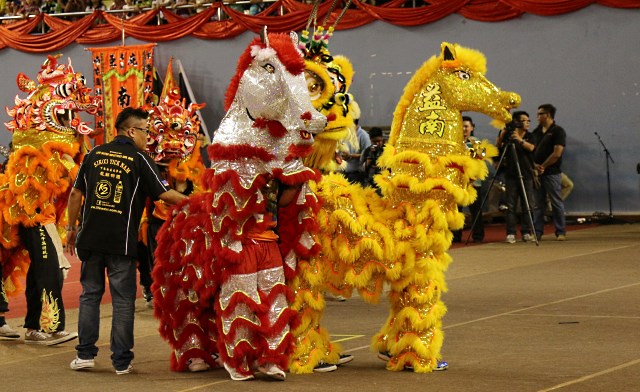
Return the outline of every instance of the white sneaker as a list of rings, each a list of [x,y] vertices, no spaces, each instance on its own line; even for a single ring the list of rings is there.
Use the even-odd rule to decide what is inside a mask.
[[[57,332],[51,333],[52,341],[49,345],[54,345],[66,342],[77,338],[78,336],[77,332],[58,331]]]
[[[320,361],[316,367],[314,367],[313,372],[320,373],[332,372],[337,370],[337,365],[333,364],[330,364],[323,361]]]
[[[53,340],[54,340],[51,335],[40,331],[30,330],[25,333],[25,339],[24,337],[25,344],[49,345],[51,345]]]
[[[244,375],[238,372],[236,369],[232,368],[225,363],[224,367],[229,374],[232,380],[237,381],[242,381],[251,380],[255,378],[253,374],[248,375]]]
[[[515,244],[516,242],[516,240],[515,235],[511,234],[508,234],[505,241],[506,242],[510,244]]]
[[[118,375],[122,375],[131,373],[133,369],[133,366],[130,364],[129,363],[128,367],[122,370],[117,370],[116,368],[115,373]]]
[[[4,325],[0,327],[0,340],[18,340],[21,336],[18,332],[12,329],[8,324],[4,324]]]
[[[534,240],[532,235],[527,233],[523,235],[522,240],[525,242],[530,242]]]
[[[210,368],[209,364],[204,361],[203,359],[199,358],[193,358],[189,360],[188,364],[188,368],[190,372],[200,372],[209,370]]]
[[[70,369],[75,370],[90,369],[95,367],[95,363],[94,359],[81,359],[77,357],[70,363]]]
[[[273,379],[283,381],[285,380],[286,376],[285,372],[276,365],[268,363],[263,366],[259,366],[258,369],[261,373]]]
[[[350,362],[354,359],[354,356],[350,354],[340,354],[339,359],[337,365],[342,365],[346,364]]]

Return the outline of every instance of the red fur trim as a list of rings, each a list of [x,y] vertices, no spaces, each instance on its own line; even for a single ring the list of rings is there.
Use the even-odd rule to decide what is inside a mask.
[[[281,138],[287,134],[287,130],[279,121],[264,119],[266,118],[256,118],[252,126],[256,128],[262,129],[266,129],[272,137],[276,137]]]
[[[270,349],[268,344],[265,340],[261,339],[260,347],[265,347],[257,361],[259,365],[263,365],[267,363],[272,363],[278,365],[283,370],[288,370],[290,356],[293,352],[295,339],[291,333],[288,333],[279,345],[274,350]]]
[[[309,155],[313,150],[313,145],[290,145],[288,149],[288,154],[285,158],[285,162],[287,162],[299,158],[303,158]]]
[[[316,171],[310,168],[306,168],[302,171],[289,174],[284,173],[281,168],[277,168],[273,170],[273,176],[284,184],[291,186],[299,185],[310,180],[314,180],[318,175]]]
[[[280,138],[286,135],[287,133],[287,129],[278,121],[270,120],[268,121],[267,122],[267,126],[269,133],[272,137],[276,137]]]
[[[212,160],[222,160],[235,161],[244,158],[258,159],[267,162],[275,159],[275,155],[269,153],[265,148],[255,147],[248,145],[234,145],[228,146],[217,143],[208,146],[208,151]]]
[[[268,35],[269,43],[272,48],[277,52],[279,60],[281,61],[289,73],[293,75],[298,75],[305,71],[305,67],[304,60],[301,54],[293,43],[288,33],[273,33]]]
[[[312,120],[312,116],[311,112],[307,111],[308,112],[305,112],[299,117],[303,120],[309,121]]]

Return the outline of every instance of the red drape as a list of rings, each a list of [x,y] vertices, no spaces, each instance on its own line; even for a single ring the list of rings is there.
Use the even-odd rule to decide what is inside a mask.
[[[72,43],[87,44],[99,44],[119,40],[123,28],[126,35],[143,41],[158,42],[173,40],[188,36],[204,39],[228,39],[247,31],[259,32],[265,24],[273,32],[301,31],[305,26],[312,7],[297,0],[278,0],[256,16],[246,15],[220,3],[216,3],[206,10],[193,16],[184,18],[166,9],[161,9],[168,23],[160,25],[154,24],[159,10],[152,10],[123,21],[117,16],[99,11],[73,22],[46,15],[39,15],[30,19],[0,26],[0,50],[7,47],[31,53],[44,53],[61,49]],[[341,30],[356,28],[377,20],[400,26],[414,26],[434,22],[456,12],[468,19],[485,22],[495,22],[516,18],[525,13],[548,16],[573,12],[593,4],[622,9],[640,9],[640,0],[429,0],[430,5],[416,8],[404,8],[405,0],[392,0],[380,6],[364,4],[357,0],[352,0],[355,7],[347,11],[336,29]],[[317,21],[322,22],[330,11],[332,0],[325,0],[319,7]],[[41,22],[48,26],[46,34],[31,34]],[[214,20],[219,6],[230,18],[220,21]],[[329,16],[327,25],[332,25],[342,9],[335,9]],[[104,20],[107,24],[95,24],[99,20]],[[285,13],[279,16],[281,8]]]

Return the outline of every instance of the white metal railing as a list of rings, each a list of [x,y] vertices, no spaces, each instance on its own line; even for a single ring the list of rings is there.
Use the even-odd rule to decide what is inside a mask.
[[[161,7],[161,5],[157,6],[123,10],[124,9],[112,10],[103,10],[103,12],[113,14],[121,14],[140,13],[156,9]],[[216,2],[208,2],[200,4],[187,4],[175,6],[167,6],[166,8],[171,10],[182,9],[193,9],[209,7]],[[84,16],[92,14],[95,11],[80,11],[78,12],[68,12],[48,14],[48,15],[62,18],[78,16]],[[15,20],[21,20],[27,18],[32,18],[37,16],[37,14],[29,14],[27,15],[22,15],[0,16],[0,24],[2,21]],[[251,5],[255,4],[255,1],[245,0],[239,0],[237,1],[221,1],[226,5]],[[224,18],[224,14],[221,8],[218,8],[217,13],[218,20],[222,20]],[[258,3],[272,3],[277,0],[262,0]],[[158,24],[161,24],[162,18],[161,12],[158,15]],[[280,8],[280,14],[284,14],[284,9]]]

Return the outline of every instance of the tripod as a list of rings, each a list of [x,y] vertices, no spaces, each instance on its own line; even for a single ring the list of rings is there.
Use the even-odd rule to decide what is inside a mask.
[[[531,208],[524,183],[517,152],[516,147],[510,136],[513,131],[511,132],[507,132],[503,137],[503,141],[506,145],[500,157],[497,167],[500,168],[506,155],[507,151],[511,151],[511,156],[517,172],[523,204],[522,208],[526,207],[527,215],[536,245],[536,246],[540,245],[535,231]],[[482,219],[482,212],[489,194],[488,190],[484,195],[481,205],[473,221],[470,232],[465,242],[465,246],[468,243],[474,228],[478,221],[478,219]],[[495,181],[495,173],[488,188],[491,189]],[[505,143],[504,138],[508,138]]]

